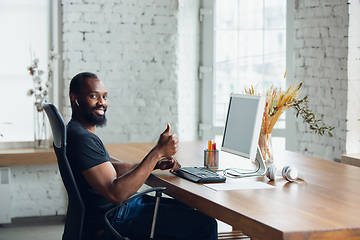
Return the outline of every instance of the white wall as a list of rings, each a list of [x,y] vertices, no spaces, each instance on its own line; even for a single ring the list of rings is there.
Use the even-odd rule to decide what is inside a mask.
[[[41,165],[19,166],[12,166],[11,169],[11,181],[10,179],[12,193],[11,194],[11,214],[12,218],[21,217],[41,216],[58,215],[65,215],[67,208],[67,198],[66,191],[63,185],[57,165]]]
[[[348,39],[349,43],[348,60],[348,87],[347,92],[348,96],[347,109],[347,124],[346,149],[346,153],[349,154],[360,153],[360,106],[359,108],[360,100],[360,20],[359,16],[360,10],[360,1],[350,0],[349,3],[349,35]]]
[[[109,93],[108,123],[105,128],[96,130],[105,143],[118,142],[156,141],[159,135],[165,129],[167,121],[172,124],[172,132],[179,135],[180,140],[193,140],[196,124],[198,104],[196,104],[198,91],[197,78],[198,44],[198,23],[194,21],[198,12],[198,1],[183,1],[163,0],[141,1],[85,1],[63,0],[63,58],[65,62],[64,78],[68,85],[70,79],[79,72],[86,71],[94,72],[106,85]],[[64,89],[64,110],[67,120],[70,116],[68,93],[68,89]]]
[[[307,125],[299,118],[296,124],[296,131],[295,135],[297,148],[298,152],[314,156],[331,160],[340,159],[342,154],[346,152],[347,120],[347,109],[348,91],[347,70],[349,43],[348,42],[348,31],[349,27],[348,14],[348,6],[347,1],[335,0],[295,0],[295,20],[294,25],[295,31],[294,54],[295,52],[294,69],[294,79],[299,82],[305,82],[302,91],[303,96],[309,95],[309,105],[313,110],[317,117],[322,119],[324,124],[336,127],[334,131],[334,137],[325,136],[321,136],[310,131]]]
[[[178,78],[178,93],[179,95],[177,104],[178,106],[178,119],[179,123],[178,134],[181,141],[189,141],[198,140],[199,106],[199,95],[200,91],[199,86],[198,73],[200,45],[199,12],[200,5],[198,0],[179,0],[178,25],[178,32],[179,36],[177,57],[178,59],[178,66],[177,70]]]

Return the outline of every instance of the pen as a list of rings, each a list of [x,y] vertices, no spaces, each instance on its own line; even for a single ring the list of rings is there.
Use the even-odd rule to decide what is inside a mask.
[[[213,142],[211,142],[211,150],[210,148],[211,152],[210,151],[211,155],[211,159],[210,166],[213,167],[214,165],[214,154],[213,149],[214,151],[213,146]]]
[[[211,150],[211,141],[208,141],[208,149],[207,161],[207,165],[208,167],[211,166],[210,163],[210,151],[209,150]]]
[[[216,151],[217,149],[216,148],[216,142],[214,142],[214,147],[213,148],[215,151],[214,154],[214,159],[215,157],[214,162],[214,166],[218,166],[218,161],[217,163],[218,158],[217,154],[219,153]]]

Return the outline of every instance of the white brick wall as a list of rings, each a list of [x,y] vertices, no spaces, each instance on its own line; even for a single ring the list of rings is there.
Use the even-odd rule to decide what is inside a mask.
[[[348,84],[347,77],[348,52],[349,48],[348,39],[348,31],[349,27],[348,14],[348,6],[347,1],[337,0],[296,0],[295,3],[295,59],[294,74],[295,80],[299,82],[304,81],[304,86],[301,93],[304,95],[309,95],[310,106],[317,117],[322,119],[324,124],[336,127],[334,131],[334,137],[324,136],[321,137],[312,132],[302,123],[302,119],[298,119],[297,123],[297,132],[295,136],[297,143],[297,151],[302,153],[332,160],[341,158],[341,154],[346,153],[347,131],[346,123],[348,119],[347,116]]]
[[[11,208],[11,212],[12,218],[21,217],[42,216],[65,215],[67,208],[67,198],[66,191],[63,185],[57,165],[42,165],[20,166],[11,166],[11,191],[12,189],[11,199],[12,203]]]
[[[64,78],[68,85],[70,79],[76,74],[83,71],[90,71],[96,73],[105,84],[109,92],[109,110],[107,114],[108,122],[107,127],[97,130],[97,134],[106,142],[117,142],[156,141],[159,135],[165,129],[167,121],[172,124],[172,132],[179,135],[180,140],[194,140],[196,131],[198,104],[196,103],[198,99],[197,70],[194,65],[198,60],[198,24],[194,21],[198,12],[198,1],[153,0],[141,1],[132,0],[122,1],[83,1],[63,0],[63,58],[65,62]],[[64,89],[64,112],[67,121],[70,117],[68,90]],[[185,48],[180,46],[186,44]]]

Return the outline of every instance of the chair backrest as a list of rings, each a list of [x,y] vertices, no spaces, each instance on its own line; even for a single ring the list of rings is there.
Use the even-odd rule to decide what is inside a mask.
[[[71,169],[66,155],[66,126],[62,116],[58,110],[53,104],[43,101],[42,105],[49,119],[49,120],[53,134],[53,140],[54,150],[56,154],[59,168],[62,179],[68,194],[68,206],[63,236],[62,240],[81,240],[85,209],[81,196],[78,189]]]

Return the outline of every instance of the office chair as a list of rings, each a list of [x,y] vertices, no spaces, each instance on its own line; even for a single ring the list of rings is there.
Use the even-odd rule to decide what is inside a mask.
[[[68,197],[68,205],[63,236],[62,240],[82,240],[83,235],[82,234],[83,224],[85,211],[85,207],[78,189],[66,155],[66,125],[61,115],[56,107],[45,100],[41,104],[47,115],[50,123],[53,134],[53,146],[58,162],[61,177],[67,191]],[[156,201],[151,231],[150,235],[150,239],[154,238],[154,233],[158,207],[161,195],[166,188],[164,187],[158,187],[156,188],[152,188],[138,193],[132,196],[121,204],[120,206],[142,195],[155,191],[156,193]],[[113,211],[117,211],[118,206],[105,213],[104,218],[107,225],[115,240],[129,240],[129,239],[120,235],[110,224],[109,217]]]

